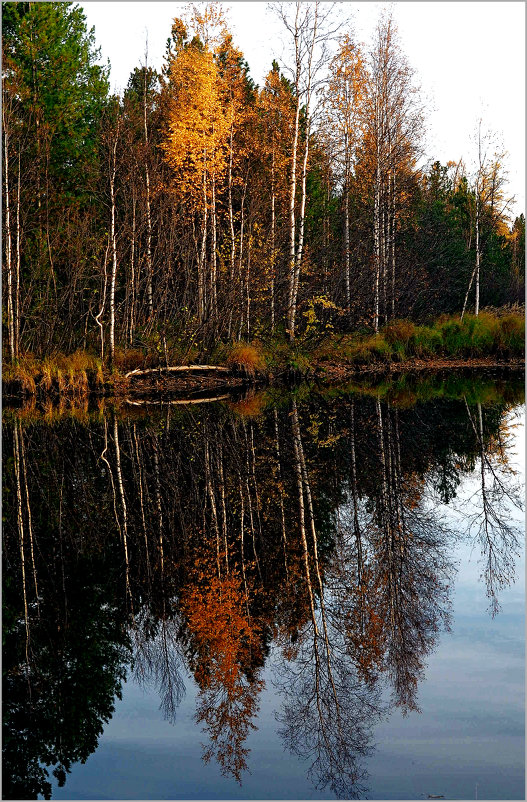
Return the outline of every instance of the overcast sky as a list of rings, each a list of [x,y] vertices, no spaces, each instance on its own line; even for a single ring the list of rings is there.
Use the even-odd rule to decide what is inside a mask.
[[[469,166],[475,150],[473,136],[480,116],[485,127],[495,132],[509,154],[506,165],[509,173],[510,193],[516,195],[515,214],[525,211],[525,7],[523,2],[395,2],[390,4],[406,56],[415,73],[428,109],[425,136],[425,159],[456,160],[462,157]],[[111,62],[111,88],[118,91],[125,87],[131,70],[144,61],[145,41],[148,33],[148,63],[160,70],[173,17],[180,15],[185,4],[172,2],[79,2],[86,14],[89,27],[95,26],[96,40],[101,47],[103,59]],[[261,84],[274,58],[281,59],[283,32],[263,2],[234,2],[224,4],[228,11],[235,43],[243,52],[254,80]],[[345,2],[343,10],[351,15],[357,38],[369,45],[380,11],[389,4],[370,2]]]

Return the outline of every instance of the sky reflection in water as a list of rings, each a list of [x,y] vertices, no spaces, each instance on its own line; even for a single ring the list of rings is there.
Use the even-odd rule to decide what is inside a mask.
[[[425,798],[427,794],[442,794],[447,798],[522,799],[524,786],[524,667],[523,556],[516,560],[517,582],[497,590],[500,612],[493,618],[480,545],[466,539],[467,500],[478,490],[478,460],[473,475],[464,474],[449,507],[437,499],[437,465],[420,478],[412,440],[416,419],[437,433],[450,414],[445,402],[395,414],[372,400],[355,400],[353,419],[342,417],[340,405],[281,405],[279,415],[268,408],[264,425],[250,419],[241,426],[255,446],[255,463],[248,470],[265,496],[264,471],[272,467],[259,437],[266,436],[269,444],[277,421],[283,478],[288,494],[286,514],[298,511],[294,490],[302,485],[307,539],[311,524],[317,526],[326,615],[321,617],[314,558],[310,547],[309,560],[319,634],[315,637],[307,606],[279,635],[282,647],[272,643],[263,668],[237,683],[243,704],[260,705],[252,719],[256,729],[242,727],[232,742],[244,752],[237,764],[224,753],[223,774],[217,759],[223,746],[221,732],[206,764],[201,760],[218,720],[209,708],[199,658],[190,660],[199,685],[183,662],[178,663],[185,690],[171,724],[159,709],[163,683],[149,679],[142,685],[130,674],[97,747],[84,764],[74,763],[63,788],[53,781],[53,798],[182,799],[244,798],[321,799],[345,796],[346,782],[358,798],[389,799]],[[357,520],[361,519],[366,580],[373,553],[367,544],[375,541],[382,561],[388,529],[373,523],[392,507],[391,486],[400,487],[407,524],[426,539],[439,575],[452,584],[451,632],[441,631],[441,605],[434,592],[447,603],[448,593],[416,551],[412,562],[421,573],[418,605],[407,607],[410,619],[421,610],[431,621],[423,627],[422,667],[397,654],[400,644],[392,637],[383,642],[384,654],[351,641],[368,656],[349,659],[350,640],[342,628],[357,612],[357,601],[342,592],[339,579],[356,575],[352,498],[349,486],[330,489],[331,481],[317,475],[317,455],[323,454],[323,471],[329,472],[328,448],[340,462],[336,434],[355,437],[357,474],[365,465],[378,433],[373,430],[376,419],[384,433],[385,456],[377,455],[387,478],[386,487],[358,480]],[[135,504],[125,456],[121,456],[129,518],[126,532],[133,549]],[[328,695],[320,697],[327,734],[320,736],[313,692],[317,679]],[[357,732],[356,738],[329,731],[339,711]],[[326,735],[347,768],[342,776],[322,748]],[[513,433],[517,464],[523,460],[523,416]],[[226,486],[245,461],[231,465],[227,442],[223,450]],[[256,566],[250,567],[251,537],[246,537],[247,579],[256,586]],[[302,552],[297,543],[291,554],[289,570],[302,569]],[[238,592],[222,586],[236,617]],[[324,536],[330,520],[329,532],[345,531],[340,545]],[[448,542],[434,541],[440,524],[448,526]],[[208,671],[230,671],[222,656]],[[118,437],[125,454],[128,440],[123,422]],[[350,427],[359,423],[371,423],[372,433]],[[250,600],[252,615],[258,617],[258,595]],[[264,577],[270,572],[262,549],[260,560]],[[221,683],[212,687],[212,699],[221,699]],[[374,617],[366,627],[368,633],[380,631]],[[259,695],[250,696],[255,682],[265,684]],[[305,664],[298,676],[288,674],[303,660]],[[524,514],[513,509],[512,514],[521,527]],[[482,418],[490,427],[492,416],[484,407]],[[203,649],[205,630],[192,648]],[[104,433],[111,446],[112,421]],[[332,502],[340,496],[338,521]],[[469,407],[477,425],[478,406]],[[331,649],[325,651],[325,624]],[[202,722],[196,723],[196,709],[202,709]],[[310,492],[315,518],[309,518]],[[211,595],[197,599],[211,606]],[[459,429],[460,406],[453,417]],[[417,635],[407,624],[407,639]],[[284,661],[283,647],[294,660]],[[466,447],[475,460],[474,443]],[[205,417],[199,426],[213,426]],[[165,559],[169,558],[169,540],[167,536]],[[456,563],[457,574],[447,567]]]

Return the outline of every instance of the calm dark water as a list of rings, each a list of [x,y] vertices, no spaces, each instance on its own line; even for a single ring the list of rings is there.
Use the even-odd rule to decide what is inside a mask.
[[[431,793],[454,799],[524,799],[523,407],[523,389],[516,381],[431,381],[359,393],[336,391],[259,396],[236,402],[66,410],[4,410],[3,581],[3,798],[110,799],[425,799]]]

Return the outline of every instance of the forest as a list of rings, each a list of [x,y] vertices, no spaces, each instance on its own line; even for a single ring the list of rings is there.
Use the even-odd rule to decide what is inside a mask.
[[[63,366],[96,364],[101,373],[160,364],[225,363],[233,349],[257,363],[261,356],[329,337],[360,336],[382,352],[382,342],[392,346],[401,332],[409,353],[419,353],[417,334],[428,337],[425,353],[446,340],[433,328],[436,323],[480,339],[478,354],[500,343],[519,355],[523,347],[525,215],[511,219],[504,151],[496,148],[482,121],[476,128],[476,170],[469,170],[463,160],[423,163],[422,140],[427,114],[391,15],[382,13],[370,44],[358,43],[351,27],[338,21],[331,3],[274,5],[290,45],[290,61],[280,67],[270,54],[270,68],[262,87],[253,82],[243,53],[236,47],[221,3],[195,4],[173,21],[160,74],[148,64],[148,53],[140,54],[121,97],[109,92],[109,66],[101,66],[95,38],[79,5],[59,2],[3,2],[2,142],[3,254],[3,369],[49,376],[52,359],[63,358]]]

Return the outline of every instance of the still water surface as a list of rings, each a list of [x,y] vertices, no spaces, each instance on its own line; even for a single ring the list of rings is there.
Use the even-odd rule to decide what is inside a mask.
[[[522,389],[513,382],[472,381],[449,385],[439,381],[378,392],[261,396],[236,402],[155,407],[139,405],[57,415],[52,411],[4,411],[4,798],[109,799],[425,799],[431,793],[454,799],[524,799],[524,624],[522,487],[524,471]]]

